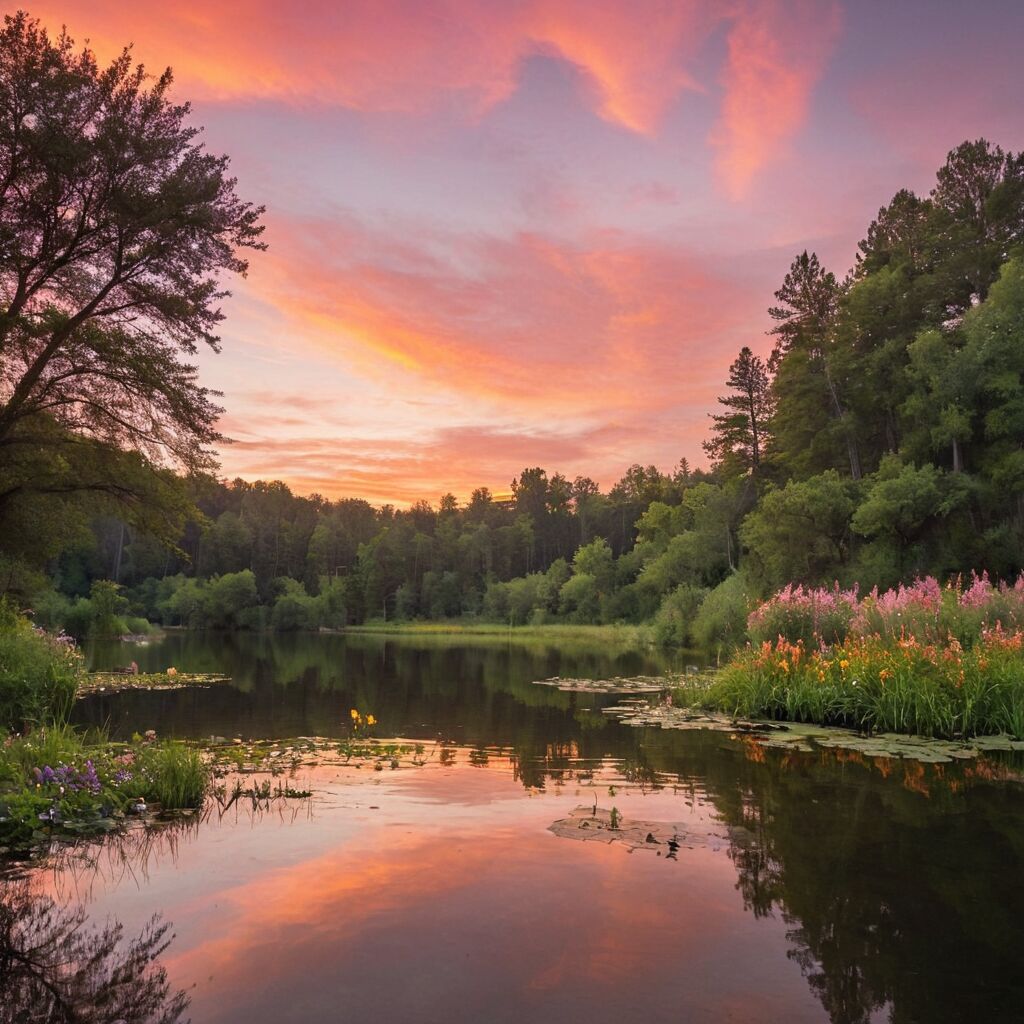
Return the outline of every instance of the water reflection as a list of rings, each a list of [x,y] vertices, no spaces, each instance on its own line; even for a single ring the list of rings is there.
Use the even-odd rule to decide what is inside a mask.
[[[312,811],[228,820],[214,816],[181,833],[174,849],[128,852],[125,862],[146,864],[143,881],[127,886],[107,870],[96,905],[122,915],[154,900],[177,921],[185,940],[170,962],[176,983],[203,982],[194,996],[203,1021],[329,1020],[337,1009],[387,1020],[465,1019],[622,1021],[706,1019],[816,1021],[846,1024],[1019,1020],[1024,998],[1024,805],[1019,756],[935,766],[825,750],[812,754],[768,750],[724,733],[647,731],[620,727],[599,712],[600,699],[529,685],[542,676],[628,674],[657,670],[642,652],[599,655],[514,648],[395,645],[375,638],[276,643],[260,638],[232,639],[219,655],[208,639],[177,638],[170,647],[145,651],[149,666],[232,672],[239,685],[222,691],[138,694],[92,701],[81,713],[125,731],[161,722],[163,732],[286,735],[337,731],[340,707],[373,710],[386,733],[440,739],[426,767],[343,782],[325,774],[314,779]],[[544,832],[550,822],[591,801],[649,821],[721,821],[749,838],[719,851],[678,848],[673,859],[561,840]]]
[[[159,959],[171,944],[170,926],[155,915],[137,935],[127,937],[121,924],[89,925],[84,905],[61,906],[46,893],[35,892],[27,879],[5,882],[0,889],[0,1021],[23,1024],[173,1024],[181,1020],[189,1002],[186,992],[173,990]]]

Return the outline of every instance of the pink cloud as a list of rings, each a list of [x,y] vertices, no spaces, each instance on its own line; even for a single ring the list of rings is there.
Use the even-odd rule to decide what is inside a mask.
[[[746,194],[758,170],[778,157],[806,120],[812,90],[838,35],[841,14],[837,2],[804,0],[784,3],[780,0],[766,0],[746,5],[734,21],[727,37],[728,59],[722,77],[724,93],[720,120],[711,138],[718,151],[718,169],[729,194],[737,199]]]
[[[713,6],[690,0],[626,4],[612,0],[514,0],[496,5],[457,0],[426,4],[402,0],[350,0],[342,6],[320,1],[296,9],[266,0],[199,5],[176,0],[161,5],[158,18],[143,4],[127,6],[117,0],[41,0],[34,11],[54,27],[66,22],[74,35],[88,37],[100,56],[112,56],[125,42],[134,41],[137,56],[154,68],[172,64],[185,94],[204,101],[269,100],[297,105],[328,104],[365,112],[420,115],[447,109],[478,118],[517,90],[523,60],[542,53],[566,61],[580,73],[582,101],[601,117],[632,132],[652,136],[682,94],[706,90],[695,71],[706,43],[723,23],[729,26],[727,63],[718,143],[722,148],[721,167],[730,192],[741,193],[753,175],[802,126],[809,91],[818,75],[836,32],[837,15],[828,0],[802,0],[795,8],[775,0],[736,0]]]
[[[524,414],[554,408],[559,416],[612,415],[674,404],[691,397],[705,399],[708,374],[717,372],[734,339],[756,322],[763,302],[753,300],[735,281],[715,274],[703,258],[678,246],[617,231],[595,231],[578,244],[527,231],[509,238],[446,233],[408,226],[374,230],[347,216],[328,221],[279,224],[271,252],[257,273],[257,288],[273,294],[275,306],[289,318],[298,336],[357,365],[362,373],[390,374],[400,369],[449,390],[495,400]],[[688,375],[682,381],[665,373],[686,351]]]

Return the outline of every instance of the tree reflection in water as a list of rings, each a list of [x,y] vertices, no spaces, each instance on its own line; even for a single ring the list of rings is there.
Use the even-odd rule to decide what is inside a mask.
[[[172,991],[159,958],[173,940],[169,925],[155,916],[137,936],[126,937],[121,924],[88,925],[85,907],[62,908],[51,896],[35,892],[27,881],[19,880],[6,883],[0,891],[0,1021],[20,1024],[173,1024],[182,1020],[189,1001],[184,991]]]

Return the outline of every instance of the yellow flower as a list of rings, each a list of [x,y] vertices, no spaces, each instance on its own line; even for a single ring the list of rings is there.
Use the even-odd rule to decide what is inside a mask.
[[[376,724],[375,716],[371,714],[367,716],[366,723],[368,726],[372,726]]]
[[[848,660],[842,659],[839,663],[841,670],[844,671],[849,668],[849,664]]]
[[[354,721],[358,721],[360,717],[358,710],[353,708],[350,712],[351,719]]]

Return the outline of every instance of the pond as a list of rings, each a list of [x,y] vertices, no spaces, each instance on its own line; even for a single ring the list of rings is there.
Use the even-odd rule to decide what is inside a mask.
[[[122,735],[151,728],[166,736],[244,738],[348,735],[350,707],[377,716],[379,736],[405,736],[423,744],[422,765],[390,771],[304,764],[294,777],[313,797],[265,806],[215,804],[190,822],[77,848],[33,867],[6,889],[23,913],[53,924],[60,913],[123,926],[122,948],[158,911],[171,926],[156,962],[166,976],[139,970],[140,991],[153,992],[153,1006],[184,988],[193,1021],[250,1024],[369,1019],[388,1022],[657,1021],[911,1022],[1020,1021],[1024,1010],[1024,766],[1019,755],[996,755],[961,764],[929,765],[834,750],[805,753],[766,749],[738,734],[627,728],[600,711],[612,698],[532,685],[547,676],[605,677],[684,669],[685,661],[631,649],[439,638],[202,636],[190,633],[141,648],[97,648],[90,653],[97,668],[136,660],[143,670],[225,672],[234,682],[208,689],[104,694],[80,702],[78,719]],[[651,827],[651,843],[633,850],[622,842],[579,841],[549,829],[585,807]]]

